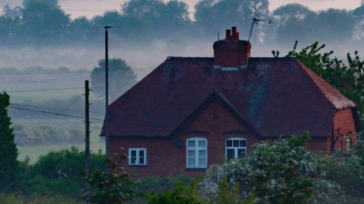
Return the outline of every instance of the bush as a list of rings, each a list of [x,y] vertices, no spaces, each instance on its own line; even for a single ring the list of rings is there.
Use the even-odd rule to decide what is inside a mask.
[[[150,190],[154,190],[157,193],[162,193],[163,191],[170,190],[174,188],[177,182],[181,182],[182,187],[188,187],[194,180],[189,177],[190,176],[185,175],[181,174],[183,175],[178,175],[174,177],[158,177],[150,176],[144,177],[140,179],[141,183],[138,187],[139,191],[142,192],[146,192]]]
[[[253,192],[257,203],[305,203],[309,201],[312,203],[328,203],[343,202],[346,200],[340,194],[340,186],[336,183],[325,178],[325,173],[322,169],[323,159],[320,155],[312,153],[304,146],[309,137],[307,132],[301,136],[294,135],[286,139],[281,138],[272,142],[262,142],[256,146],[256,150],[250,153],[249,157],[242,159],[235,159],[228,161],[221,165],[212,165],[207,171],[204,179],[201,185],[201,189],[204,196],[208,198],[216,198],[221,189],[218,183],[223,181],[225,177],[232,186],[239,182],[239,192],[242,199],[246,199]]]
[[[138,182],[132,182],[129,177],[128,173],[123,172],[123,167],[117,168],[117,163],[110,159],[107,160],[108,168],[108,172],[97,170],[90,174],[85,176],[85,180],[87,187],[83,191],[85,196],[83,196],[87,203],[95,203],[102,204],[106,203],[111,204],[121,204],[125,201],[130,201],[135,199],[136,195],[137,184],[141,182],[137,181]],[[120,158],[121,160],[129,157],[123,153]],[[84,175],[84,173],[80,173],[80,175]],[[125,149],[121,148],[122,152]]]
[[[181,183],[180,181],[176,183],[176,188],[174,188],[170,191],[164,191],[162,194],[158,194],[154,191],[148,191],[148,194],[140,193],[139,196],[149,200],[148,204],[203,204],[207,203],[205,201],[201,201],[198,197],[198,192],[196,189],[198,183],[195,181],[190,184],[190,188],[189,189],[182,187],[182,181]]]
[[[51,196],[43,196],[32,198],[22,195],[14,194],[10,194],[0,193],[0,203],[3,204],[22,204],[26,203],[37,204],[81,204],[81,202],[77,202],[76,200],[68,198],[63,197],[59,195]]]
[[[82,189],[85,185],[84,179],[77,174],[85,169],[85,153],[80,151],[77,148],[73,147],[70,149],[65,149],[58,152],[50,152],[46,155],[40,157],[38,161],[33,165],[29,165],[29,158],[19,164],[20,170],[16,178],[4,191],[9,193],[16,192],[26,196],[30,198],[34,198],[44,196],[62,195],[71,198],[82,199]],[[105,156],[99,152],[98,154],[90,153],[90,158],[91,170],[104,169],[105,165]]]
[[[85,151],[79,151],[76,147],[72,147],[69,149],[64,149],[57,152],[50,151],[47,155],[41,156],[38,160],[30,169],[33,175],[39,174],[46,178],[51,179],[57,179],[68,178],[76,182],[80,186],[84,186],[84,180],[79,177],[78,173],[85,170]],[[105,169],[105,156],[99,152],[98,154],[90,153],[90,167],[91,171]]]

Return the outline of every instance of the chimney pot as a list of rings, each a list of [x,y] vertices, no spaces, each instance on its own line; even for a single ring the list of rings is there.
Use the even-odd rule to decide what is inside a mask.
[[[232,31],[233,37],[235,34],[237,29],[235,28],[237,27],[232,27]]]
[[[231,31],[230,30],[226,30],[226,36],[225,40],[230,40],[230,39],[231,33],[230,35]]]
[[[250,58],[251,45],[249,41],[239,40],[239,32],[237,32],[236,27],[232,27],[232,30],[227,30],[226,31],[226,36],[225,40],[216,41],[213,46],[214,50],[214,62],[215,66],[224,67],[239,67],[246,66],[249,58]]]

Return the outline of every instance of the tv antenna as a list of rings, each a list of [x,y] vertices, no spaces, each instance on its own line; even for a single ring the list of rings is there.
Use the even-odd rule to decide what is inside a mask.
[[[249,36],[248,41],[249,43],[252,32],[254,24],[254,22],[257,26],[258,25],[258,21],[260,21],[270,24],[271,22],[271,20],[262,20],[255,18],[253,18],[253,20]]]

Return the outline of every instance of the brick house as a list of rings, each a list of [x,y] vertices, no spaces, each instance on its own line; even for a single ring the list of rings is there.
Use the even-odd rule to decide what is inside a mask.
[[[295,58],[275,57],[250,57],[251,44],[247,41],[239,40],[239,34],[233,26],[232,31],[227,30],[225,39],[217,41],[213,45],[214,57],[169,57],[148,75],[109,106],[110,117],[109,134],[109,155],[120,152],[120,147],[124,147],[129,156],[129,160],[122,164],[127,171],[135,172],[138,176],[165,176],[183,173],[193,176],[201,174],[211,165],[222,161],[224,157],[231,158],[248,156],[254,148],[252,144],[265,140],[270,140],[294,134],[301,134],[307,129],[312,139],[306,146],[313,151],[332,152],[333,147],[345,151],[356,140],[346,137],[361,130],[358,113],[355,104],[344,96]],[[105,135],[103,129],[100,135]]]

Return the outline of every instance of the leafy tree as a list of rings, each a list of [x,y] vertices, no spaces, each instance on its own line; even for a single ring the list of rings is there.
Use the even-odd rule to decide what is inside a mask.
[[[280,25],[277,29],[276,34],[276,38],[277,42],[282,44],[291,43],[291,41],[287,41],[287,39],[293,39],[289,36],[293,36],[296,38],[293,40],[298,40],[304,43],[310,43],[309,40],[311,39],[315,39],[326,42],[343,42],[351,40],[353,35],[355,24],[355,20],[353,16],[351,11],[342,10],[338,9],[329,9],[318,13],[308,12],[305,18],[301,20],[294,18],[295,19],[290,18],[285,24]]]
[[[152,26],[155,36],[162,39],[166,37],[171,37],[180,31],[183,26],[190,22],[187,4],[183,2],[176,0],[169,1],[168,3],[165,3],[161,0],[132,0],[125,3],[122,7],[122,14],[125,16],[133,16],[138,18],[147,20],[150,25]]]
[[[195,7],[195,15],[196,23],[201,26],[205,30],[206,34],[210,34],[214,36],[219,32],[223,31],[227,28],[226,25],[232,25],[237,26],[241,28],[245,28],[247,30],[241,31],[247,34],[246,35],[240,34],[240,36],[247,36],[253,19],[253,17],[265,18],[269,12],[268,8],[269,2],[266,0],[201,0]]]
[[[302,20],[306,18],[309,14],[313,14],[314,12],[307,7],[297,3],[292,3],[294,4],[289,4],[282,6],[278,8],[273,11],[273,15],[279,18],[280,21],[285,22],[290,19],[297,19]]]
[[[182,181],[181,183],[180,181],[176,183],[176,188],[174,188],[170,191],[165,191],[161,194],[157,194],[156,192],[152,190],[147,193],[148,194],[140,193],[139,196],[145,198],[149,200],[148,204],[201,204],[208,204],[204,201],[201,201],[198,197],[198,192],[196,189],[198,183],[195,181],[190,184],[190,188],[189,189],[182,187]]]
[[[11,123],[11,119],[7,113],[7,107],[10,103],[10,96],[5,93],[0,95],[0,188],[4,187],[10,182],[14,179],[18,166],[17,158],[18,154],[18,150],[14,141],[14,137],[13,130],[14,129],[10,128]]]
[[[109,60],[109,96],[112,101],[119,97],[133,85],[136,83],[136,75],[133,71],[129,65],[127,65],[125,61],[119,58],[118,59],[114,58],[114,59]],[[97,68],[96,66],[91,73],[91,91],[98,97],[104,97],[105,93],[105,60],[99,60]]]
[[[328,203],[342,199],[335,196],[341,191],[339,185],[325,178],[325,171],[322,170],[323,159],[320,155],[310,152],[305,146],[306,142],[310,139],[307,132],[300,136],[293,135],[289,138],[283,139],[281,138],[272,142],[267,140],[256,145],[256,149],[249,154],[249,157],[242,159],[233,159],[226,162],[221,165],[216,164],[211,166],[206,172],[205,177],[201,185],[201,190],[204,196],[208,198],[214,198],[223,190],[218,183],[223,181],[224,177],[233,186],[239,185],[239,193],[243,199],[254,193],[256,203],[306,203],[315,201],[321,203]],[[231,193],[235,190],[231,188]]]
[[[22,30],[23,37],[27,38],[31,43],[35,43],[38,45],[48,45],[57,42],[64,39],[67,33],[67,27],[70,22],[70,15],[65,13],[57,4],[51,3],[47,1],[41,0],[30,0],[24,3],[24,9],[22,13]]]
[[[84,199],[89,203],[95,203],[102,204],[106,203],[111,204],[121,204],[126,202],[124,201],[130,201],[135,199],[137,186],[140,182],[139,181],[133,182],[131,181],[128,173],[122,171],[125,169],[122,167],[117,168],[117,163],[110,159],[107,159],[108,173],[103,171],[97,170],[90,174],[85,176],[85,181],[88,186],[84,190]],[[129,158],[126,154],[122,153],[120,156],[121,160]],[[84,176],[84,171],[79,174]],[[121,149],[123,152],[124,150],[122,147]]]
[[[22,5],[24,6],[22,7],[27,7],[29,4],[34,3],[46,3],[52,6],[55,6],[55,8],[58,4],[58,0],[23,0]]]
[[[84,16],[80,17],[79,17],[70,22],[68,27],[69,33],[69,37],[70,37],[72,42],[90,42],[91,38],[93,37],[92,34],[93,23],[88,19]]]

